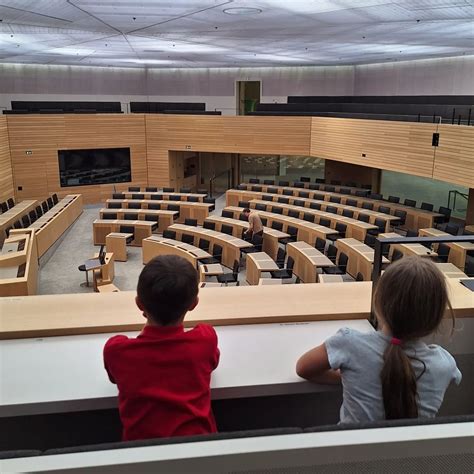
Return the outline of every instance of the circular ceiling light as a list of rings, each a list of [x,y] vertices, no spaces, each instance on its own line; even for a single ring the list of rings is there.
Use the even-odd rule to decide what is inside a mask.
[[[258,8],[242,7],[235,7],[231,8],[228,8],[223,10],[224,13],[230,15],[252,15],[262,13],[262,10]]]

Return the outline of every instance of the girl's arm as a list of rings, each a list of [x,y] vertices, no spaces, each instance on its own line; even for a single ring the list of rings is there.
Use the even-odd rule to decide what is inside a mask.
[[[312,382],[326,384],[337,384],[341,383],[340,371],[331,369],[329,362],[325,344],[323,344],[310,350],[300,357],[297,363],[296,368],[297,375]]]

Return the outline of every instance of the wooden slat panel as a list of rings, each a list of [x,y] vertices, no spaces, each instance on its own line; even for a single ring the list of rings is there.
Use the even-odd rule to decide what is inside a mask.
[[[73,149],[131,147],[132,182],[124,185],[116,185],[117,189],[125,189],[130,184],[144,187],[147,183],[145,125],[144,115],[89,114],[79,115],[46,115],[8,116],[8,131],[11,136],[10,144],[15,185],[24,187],[22,191],[18,191],[18,197],[42,199],[55,192],[61,196],[78,193],[83,194],[85,203],[96,203],[104,200],[112,194],[114,185],[110,184],[103,185],[60,188],[57,150],[63,149]],[[26,150],[32,150],[32,155],[25,155]]]
[[[471,188],[474,188],[474,127],[450,125],[440,125],[438,131],[440,135],[439,146],[436,148],[433,178],[454,183]]]
[[[394,122],[370,120],[328,118],[322,117],[312,117],[311,146],[311,155],[326,159],[351,163],[426,177],[432,177],[434,150],[432,146],[432,135],[436,130],[436,124]]]
[[[14,196],[14,190],[12,168],[10,154],[10,150],[8,133],[6,116],[0,116],[0,203]]]

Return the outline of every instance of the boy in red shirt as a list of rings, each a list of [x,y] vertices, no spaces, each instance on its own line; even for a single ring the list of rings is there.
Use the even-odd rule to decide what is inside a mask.
[[[137,288],[136,303],[147,321],[141,333],[135,338],[119,335],[110,338],[104,346],[104,363],[111,382],[117,384],[119,392],[119,412],[123,427],[123,440],[192,435],[217,432],[211,407],[210,394],[210,380],[212,371],[218,366],[219,352],[215,330],[211,326],[199,324],[191,330],[184,332],[183,321],[186,313],[194,309],[198,303],[198,275],[192,264],[180,257],[169,255],[156,257],[145,266],[140,275]]]

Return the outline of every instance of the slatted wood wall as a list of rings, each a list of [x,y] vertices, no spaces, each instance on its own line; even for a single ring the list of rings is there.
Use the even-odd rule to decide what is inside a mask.
[[[14,196],[13,178],[8,133],[6,116],[0,116],[0,203]]]
[[[79,115],[43,115],[7,116],[14,180],[18,198],[30,198],[43,199],[48,195],[55,192],[61,196],[66,194],[77,193],[83,194],[85,203],[95,203],[103,201],[112,194],[113,188],[112,184],[60,188],[57,150],[71,149],[131,147],[132,184],[143,186],[147,184],[145,125],[145,115],[95,114]],[[129,184],[117,185],[117,189],[125,189]],[[32,151],[31,155],[26,154],[27,149]]]

